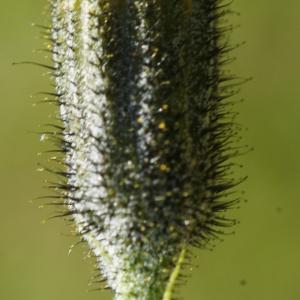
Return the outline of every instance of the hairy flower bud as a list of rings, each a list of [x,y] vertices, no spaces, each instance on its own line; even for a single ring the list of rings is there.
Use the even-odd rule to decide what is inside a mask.
[[[231,164],[228,160],[238,152],[231,146],[236,130],[228,106],[228,97],[233,94],[231,76],[224,75],[222,67],[228,58],[227,53],[230,48],[224,35],[229,28],[220,24],[226,11],[220,0],[52,0],[52,48],[60,116],[63,123],[62,136],[62,146],[65,156],[67,182],[64,186],[65,201],[80,233],[96,255],[102,273],[119,300],[168,300],[171,296],[171,290],[187,249],[192,246],[204,246],[210,238],[223,232],[219,227],[233,225],[234,221],[223,216],[223,212],[237,202],[223,197],[223,193],[237,184],[227,174]]]

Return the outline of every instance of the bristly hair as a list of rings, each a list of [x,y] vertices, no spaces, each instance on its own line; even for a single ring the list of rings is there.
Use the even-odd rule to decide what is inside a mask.
[[[235,180],[230,176],[234,164],[231,159],[243,151],[234,145],[238,136],[239,127],[235,122],[235,113],[231,111],[232,98],[241,80],[225,72],[224,65],[231,61],[230,52],[232,48],[226,39],[232,27],[222,24],[229,11],[228,5],[221,0],[50,0],[52,21],[50,39],[52,43],[53,73],[57,92],[51,93],[59,107],[59,113],[62,125],[54,125],[55,140],[59,148],[57,152],[63,153],[65,169],[54,172],[66,179],[51,186],[60,193],[53,198],[61,198],[68,209],[62,216],[70,216],[75,222],[78,232],[88,243],[97,258],[101,272],[109,287],[114,290],[116,300],[171,300],[173,287],[188,251],[193,247],[205,247],[209,241],[224,233],[224,228],[233,226],[237,221],[224,216],[224,212],[236,205],[240,200],[234,198],[233,188],[242,180]]]

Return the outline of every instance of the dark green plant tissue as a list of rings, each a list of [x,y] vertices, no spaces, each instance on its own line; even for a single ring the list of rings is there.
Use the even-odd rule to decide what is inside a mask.
[[[100,272],[110,288],[114,291],[116,300],[169,300],[174,298],[173,288],[184,263],[193,247],[205,247],[235,223],[225,212],[237,204],[233,191],[239,180],[234,180],[231,175],[234,164],[232,160],[240,151],[236,144],[239,128],[235,122],[231,96],[236,93],[237,79],[226,70],[231,58],[231,46],[227,39],[232,27],[226,23],[226,16],[231,12],[228,4],[219,0],[52,0],[50,5],[52,22],[51,29],[53,68],[61,125],[56,128],[61,130],[60,151],[64,153],[64,183],[59,185],[64,203],[68,209],[68,215],[74,220],[79,234],[87,243],[96,257]]]

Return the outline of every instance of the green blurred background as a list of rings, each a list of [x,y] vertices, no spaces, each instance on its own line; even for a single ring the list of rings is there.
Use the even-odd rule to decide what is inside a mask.
[[[299,0],[280,1],[262,0],[235,0],[233,8],[241,13],[241,17],[234,17],[234,22],[242,26],[233,32],[232,41],[247,41],[246,45],[239,48],[235,53],[238,59],[232,66],[235,73],[245,77],[253,76],[254,80],[243,86],[241,97],[247,100],[235,108],[241,112],[240,121],[247,130],[243,131],[244,143],[253,146],[256,150],[240,159],[245,166],[242,172],[250,176],[242,188],[246,191],[247,204],[243,204],[236,213],[242,222],[236,229],[236,235],[228,236],[213,252],[198,251],[194,269],[187,272],[190,277],[187,284],[180,289],[180,296],[186,300],[283,300],[300,300],[300,200],[300,158],[300,104],[299,100],[300,92],[299,70],[300,36]],[[33,105],[39,98],[30,98],[31,93],[52,90],[47,76],[42,76],[42,70],[33,66],[12,66],[12,62],[26,60],[45,61],[42,55],[31,51],[43,47],[37,29],[31,26],[32,22],[44,24],[47,17],[43,13],[47,4],[47,0],[0,1],[0,134],[1,138],[0,157],[0,182],[1,194],[0,225],[0,300],[78,300],[111,299],[109,292],[87,291],[97,286],[88,286],[94,273],[93,260],[87,258],[87,249],[83,246],[76,247],[69,257],[68,252],[70,246],[75,240],[70,234],[70,229],[63,220],[55,220],[42,224],[44,219],[52,215],[54,209],[38,209],[39,202],[30,203],[31,199],[48,193],[42,187],[45,174],[36,172],[38,158],[37,153],[49,148],[40,142],[38,136],[31,132],[39,130],[38,126],[49,121],[48,117],[56,109],[48,105]]]

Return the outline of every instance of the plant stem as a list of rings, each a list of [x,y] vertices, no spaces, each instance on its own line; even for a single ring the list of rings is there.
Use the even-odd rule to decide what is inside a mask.
[[[167,284],[165,292],[162,300],[171,300],[176,281],[179,275],[185,258],[186,252],[186,248],[183,248],[181,252],[178,259],[175,269],[173,271]]]

